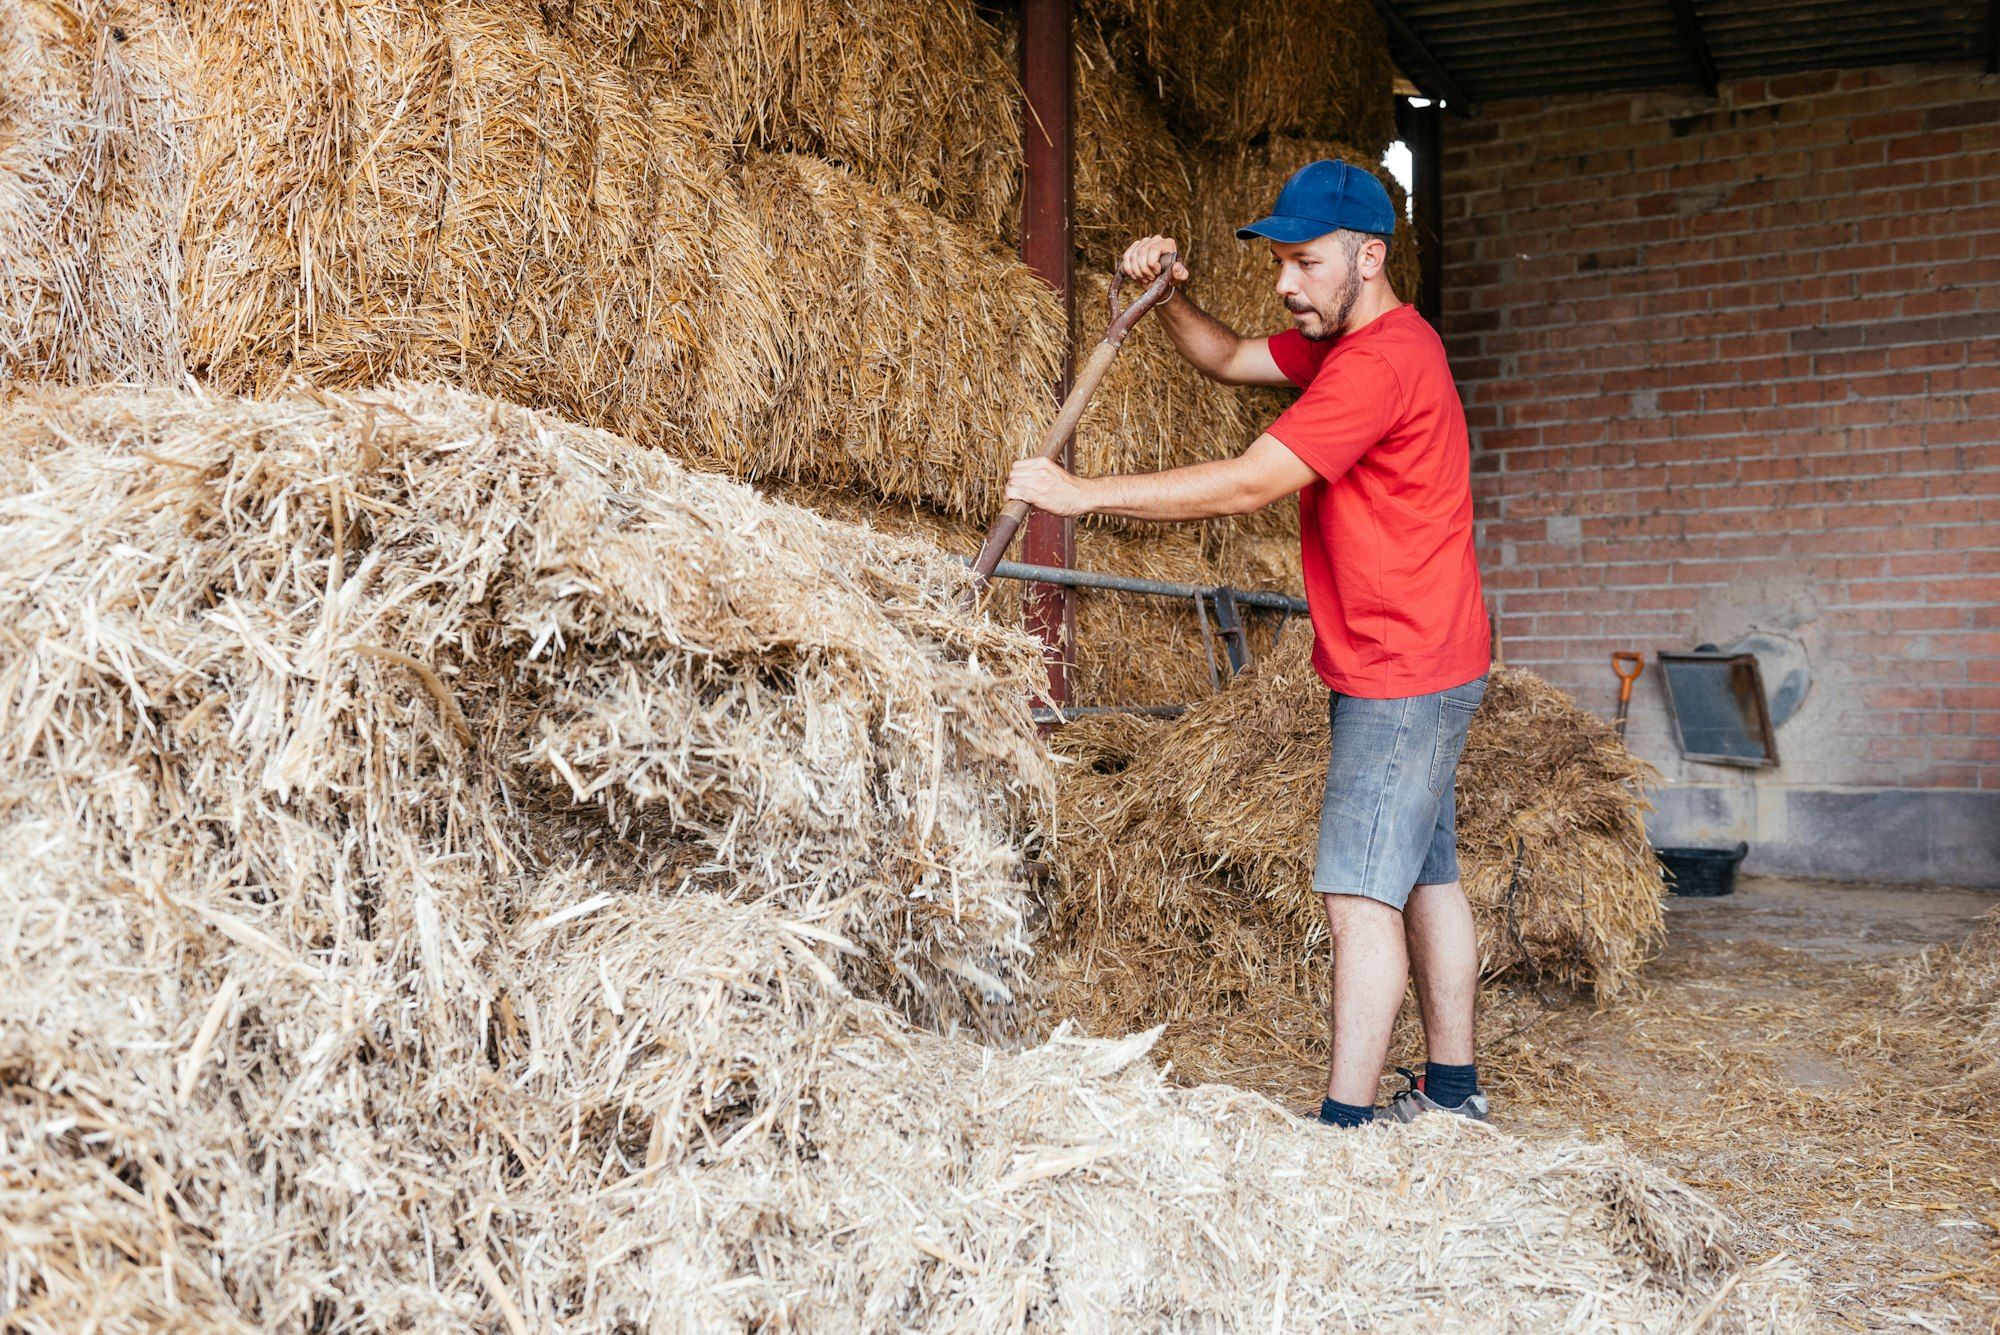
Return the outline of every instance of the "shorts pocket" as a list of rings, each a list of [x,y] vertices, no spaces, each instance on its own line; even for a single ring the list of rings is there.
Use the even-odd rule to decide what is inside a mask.
[[[1487,689],[1488,677],[1483,675],[1472,681],[1441,693],[1441,697],[1447,705],[1469,714],[1476,711],[1482,702]]]
[[[1459,687],[1438,693],[1439,704],[1429,786],[1433,795],[1441,798],[1446,788],[1452,781],[1472,719],[1483,700],[1488,680],[1483,676]]]

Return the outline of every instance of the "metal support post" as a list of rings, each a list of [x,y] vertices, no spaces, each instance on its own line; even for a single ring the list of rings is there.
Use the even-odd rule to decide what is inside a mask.
[[[1067,394],[1073,367],[1074,321],[1072,170],[1072,0],[1024,0],[1022,8],[1022,70],[1025,174],[1020,248],[1024,262],[1059,294],[1065,313],[1067,337],[1060,384],[1053,386],[1052,402],[1060,403]],[[1033,583],[1026,592],[1026,626],[1047,645],[1051,702],[1060,705],[1067,702],[1074,641],[1074,595],[1067,587]],[[1074,565],[1074,522],[1037,511],[1030,516],[1023,536],[1023,554],[1029,564],[1068,568]],[[1062,464],[1073,467],[1073,453],[1066,449]]]

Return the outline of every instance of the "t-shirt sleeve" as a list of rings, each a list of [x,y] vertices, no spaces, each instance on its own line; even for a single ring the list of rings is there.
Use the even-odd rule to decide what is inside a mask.
[[[1388,433],[1398,414],[1400,387],[1395,373],[1378,353],[1358,349],[1331,362],[1312,380],[1300,398],[1267,429],[1328,483],[1336,480]]]
[[[1333,346],[1331,341],[1314,342],[1295,329],[1287,329],[1268,337],[1267,346],[1279,370],[1298,388],[1303,389],[1310,384]]]

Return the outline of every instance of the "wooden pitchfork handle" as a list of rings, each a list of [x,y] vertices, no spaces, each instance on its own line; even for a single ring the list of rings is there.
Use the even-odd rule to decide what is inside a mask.
[[[1111,320],[1105,334],[1082,369],[1034,457],[1058,460],[1093,395],[1135,324],[1167,295],[1172,287],[1172,272],[1179,261],[1178,252],[1165,256],[1158,277],[1128,306],[1121,308],[1118,300],[1125,280],[1122,271],[1114,275],[1108,296]],[[992,524],[972,567],[974,576],[973,590],[984,585],[1010,548],[1031,507],[1024,501],[1009,501]]]

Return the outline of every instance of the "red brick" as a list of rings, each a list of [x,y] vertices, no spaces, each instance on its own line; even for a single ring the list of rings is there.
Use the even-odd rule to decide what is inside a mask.
[[[1790,581],[1811,592],[1820,629],[1815,661],[1868,715],[1846,725],[1869,755],[1823,781],[2000,785],[2000,213],[2000,102],[1966,71],[1904,68],[1743,80],[1723,87],[1719,112],[1665,94],[1524,100],[1490,106],[1475,137],[1456,136],[1446,168],[1448,345],[1475,428],[1481,552],[1513,658],[1588,692],[1616,635],[1676,643],[1721,630],[1702,624],[1703,599],[1750,580]],[[1580,516],[1582,543],[1548,543],[1545,517]],[[1515,565],[1493,564],[1504,541]]]

